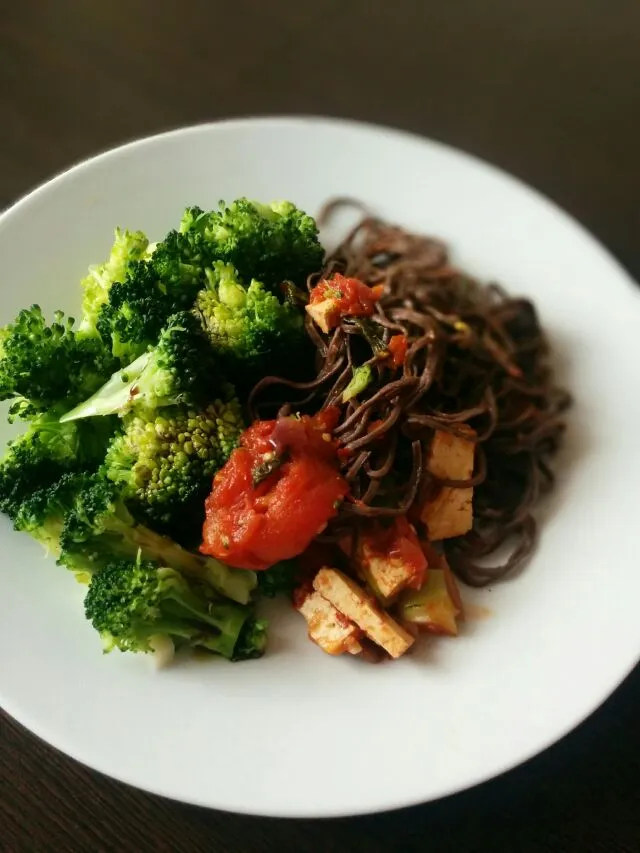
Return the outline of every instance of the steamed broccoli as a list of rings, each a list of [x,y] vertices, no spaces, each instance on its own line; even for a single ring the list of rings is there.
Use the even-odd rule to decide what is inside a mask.
[[[106,384],[89,398],[61,417],[62,422],[114,413],[123,414],[131,408],[155,408],[183,403],[197,405],[210,395],[218,376],[215,355],[197,318],[189,312],[180,312],[169,318],[154,348],[141,355],[132,363],[113,374]]]
[[[76,487],[76,474],[67,472],[60,475],[59,479],[47,486],[41,486],[22,501],[17,508],[14,520],[15,529],[29,534],[44,547],[47,552],[58,556],[60,552],[60,538],[64,527],[65,515],[72,503]],[[77,570],[87,571],[90,566],[84,561],[83,564],[72,567]]]
[[[274,598],[281,595],[291,597],[295,588],[299,585],[301,575],[299,566],[295,560],[284,560],[275,564],[268,569],[258,573],[258,589],[263,596],[270,598]]]
[[[229,264],[214,262],[211,269],[207,271],[208,286],[198,294],[195,309],[209,337],[212,346],[233,378],[246,384],[258,372],[263,374],[280,367],[291,354],[304,348],[304,323],[302,312],[289,303],[282,303],[259,282],[253,279],[247,287],[242,282],[236,270]]]
[[[102,461],[105,446],[113,430],[113,419],[107,418],[95,423],[69,424],[60,424],[55,413],[42,416],[31,423],[27,431],[10,443],[4,457],[0,461],[0,510],[9,516],[14,523],[20,515],[23,503],[36,495],[39,491],[48,489],[69,473],[95,470]]]
[[[264,628],[253,620],[250,609],[221,599],[203,585],[188,581],[172,568],[139,557],[134,560],[113,561],[93,576],[85,600],[85,615],[102,637],[105,652],[117,647],[123,651],[150,652],[157,647],[159,638],[169,638],[176,647],[199,647],[231,659],[261,656],[264,649]]]
[[[141,231],[131,232],[117,228],[115,232],[115,239],[108,258],[105,262],[90,267],[87,275],[82,282],[83,293],[81,331],[88,334],[95,334],[97,330],[97,320],[100,309],[107,300],[111,286],[116,282],[121,282],[125,281],[132,263],[142,259],[148,251],[149,241]]]
[[[254,278],[263,282],[267,288],[274,290],[286,279],[299,284],[304,283],[308,275],[321,267],[324,253],[318,238],[318,230],[314,219],[286,200],[266,205],[240,198],[228,206],[221,201],[217,210],[206,212],[197,207],[188,208],[183,215],[178,240],[183,257],[209,266],[214,260],[232,264],[244,279]]]
[[[198,556],[191,554],[169,539],[137,523],[122,499],[116,485],[99,474],[81,474],[76,475],[71,502],[65,514],[64,523],[60,538],[62,563],[80,552],[90,562],[100,567],[114,555],[133,557],[140,551],[146,559],[157,559],[178,570],[197,575],[202,575],[202,562]]]
[[[218,400],[199,410],[176,407],[132,413],[123,419],[123,431],[112,440],[106,455],[104,470],[107,477],[119,484],[124,497],[131,501],[152,524],[185,540],[193,530],[194,538],[200,536],[204,515],[204,501],[211,487],[212,476],[226,461],[237,444],[243,425],[241,407],[236,397],[231,396],[224,400]]]
[[[73,318],[65,318],[62,312],[55,312],[53,324],[48,325],[39,306],[35,305],[20,312],[15,320],[0,330],[0,400],[14,399],[9,416],[28,418],[47,411],[60,403],[72,404],[85,398],[99,387],[117,366],[114,359],[98,338],[85,337],[75,332]]]
[[[323,254],[314,220],[289,202],[275,203],[269,206],[239,199],[227,207],[222,202],[217,210],[205,213],[198,208],[188,208],[183,217],[180,229],[171,231],[155,248],[151,256],[128,262],[125,279],[112,283],[95,323],[99,333],[122,364],[133,360],[156,342],[167,319],[171,314],[191,308],[197,291],[206,284],[206,271],[216,260],[233,264],[247,281],[254,278],[264,282],[266,288],[276,290],[285,279],[302,284],[308,275],[321,266]]]
[[[100,568],[115,557],[126,557],[133,560],[140,551],[144,559],[156,560],[179,571],[208,583],[224,595],[236,601],[246,604],[257,582],[255,573],[232,569],[213,559],[189,552],[174,541],[136,522],[121,496],[117,485],[99,474],[78,474],[70,491],[73,500],[65,513],[63,528],[60,535],[60,562],[73,570],[81,566],[84,571]]]
[[[171,284],[160,279],[153,265],[152,259],[133,263],[125,281],[115,283],[111,286],[107,300],[101,307],[97,321],[97,331],[115,356],[123,365],[136,358],[156,343],[167,320],[172,314],[191,307],[197,290]]]
[[[184,288],[192,295],[202,284],[204,280],[204,258],[196,252],[185,251],[186,247],[183,240],[178,232],[172,230],[166,236],[155,248],[151,262],[151,266],[158,277],[169,288],[176,288],[179,295]]]

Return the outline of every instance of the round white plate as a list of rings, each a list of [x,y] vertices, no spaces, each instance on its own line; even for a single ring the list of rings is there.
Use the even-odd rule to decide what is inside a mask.
[[[448,240],[460,265],[535,299],[556,346],[561,377],[577,397],[557,490],[544,512],[541,547],[525,572],[491,589],[464,595],[486,618],[471,619],[460,638],[424,641],[416,654],[391,664],[369,666],[353,659],[329,658],[307,640],[303,620],[286,606],[276,610],[267,657],[242,664],[194,661],[156,672],[145,656],[102,655],[99,640],[82,616],[82,588],[3,519],[0,528],[0,699],[2,707],[39,736],[83,763],[128,783],[168,797],[227,810],[273,816],[334,816],[377,811],[431,800],[486,780],[536,754],[576,726],[610,694],[638,660],[640,649],[640,574],[638,570],[640,290],[592,237],[550,202],[500,171],[445,146],[397,132],[348,122],[301,118],[243,120],[186,129],[130,144],[76,166],[32,193],[0,217],[0,322],[5,323],[22,307],[37,301],[46,309],[79,310],[79,282],[89,264],[104,258],[116,225],[143,230],[155,240],[176,224],[185,205],[214,206],[220,198],[291,199],[312,213],[331,195],[358,196],[389,219]]]

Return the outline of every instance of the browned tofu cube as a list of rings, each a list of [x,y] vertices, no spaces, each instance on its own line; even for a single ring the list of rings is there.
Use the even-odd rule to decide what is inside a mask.
[[[375,643],[380,646],[393,658],[397,658],[404,654],[414,642],[414,638],[385,612],[354,581],[339,571],[331,568],[321,568],[313,582],[313,587],[339,611],[352,621]]]
[[[471,530],[473,522],[473,509],[472,504],[473,488],[458,488],[442,487],[434,497],[426,501],[421,512],[421,519],[426,526],[429,540],[435,542],[445,539],[464,535]]]
[[[475,450],[474,442],[440,430],[436,430],[430,448],[427,463],[428,470],[436,477],[442,479],[462,480],[469,479],[473,474]],[[470,439],[475,436],[474,431],[468,428]]]
[[[384,603],[392,599],[414,579],[415,571],[404,563],[400,557],[382,555],[372,550],[364,543],[362,547],[358,563],[358,568],[364,580],[368,582],[372,589]]]
[[[422,508],[420,516],[427,529],[429,540],[436,541],[463,535],[471,530],[473,510],[473,488],[456,488],[445,486],[427,500]],[[469,439],[463,438],[439,430],[435,432],[427,462],[428,470],[438,479],[467,480],[473,475],[475,446],[473,440],[474,432],[468,427]]]
[[[307,596],[299,607],[299,611],[307,621],[309,638],[329,655],[339,655],[346,652],[350,654],[358,654],[363,650],[358,639],[361,633],[360,629],[344,615],[338,612],[332,604],[316,591]]]
[[[339,318],[339,311],[337,314],[337,300],[328,298],[319,302],[306,305],[306,310],[316,324],[323,332],[328,333],[335,324],[336,314]]]

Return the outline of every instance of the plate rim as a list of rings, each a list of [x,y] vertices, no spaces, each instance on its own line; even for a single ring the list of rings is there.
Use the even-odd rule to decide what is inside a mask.
[[[169,139],[228,129],[232,131],[261,127],[311,126],[318,125],[383,135],[401,142],[426,145],[463,159],[524,192],[575,229],[595,248],[630,286],[630,291],[640,298],[640,289],[632,275],[599,238],[579,220],[546,194],[493,162],[457,146],[416,132],[379,123],[319,114],[255,114],[244,117],[232,117],[177,126],[130,140],[98,151],[65,167],[20,196],[0,212],[0,229],[13,214],[26,208],[52,187],[88,168],[117,156],[125,150],[141,148]],[[356,809],[324,808],[314,811],[308,809],[252,808],[250,804],[243,808],[214,805],[207,798],[185,797],[158,786],[133,782],[115,772],[106,772],[71,749],[60,746],[43,733],[43,727],[32,719],[30,712],[14,714],[0,683],[0,706],[15,722],[49,747],[101,776],[165,799],[220,811],[250,816],[297,819],[332,819],[395,811],[446,799],[504,775],[543,753],[578,729],[612,697],[640,663],[640,648],[630,665],[618,670],[606,693],[573,721],[554,731],[553,735],[539,739],[537,745],[520,751],[517,757],[502,762],[499,768],[477,773],[462,784],[451,784],[436,795],[394,798],[388,795],[385,806],[373,805]]]

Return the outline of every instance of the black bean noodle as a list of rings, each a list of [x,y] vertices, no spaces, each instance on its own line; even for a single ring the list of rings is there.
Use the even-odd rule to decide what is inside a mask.
[[[467,535],[442,542],[451,567],[462,580],[478,587],[495,581],[526,561],[536,543],[536,525],[532,511],[542,491],[554,485],[549,460],[558,449],[565,426],[562,415],[571,402],[568,394],[553,384],[548,345],[533,304],[527,299],[510,297],[499,285],[483,285],[454,267],[443,243],[383,222],[349,199],[336,199],[325,206],[318,219],[324,225],[339,207],[351,204],[364,216],[326,260],[323,270],[309,277],[308,290],[335,271],[385,289],[372,318],[346,318],[327,336],[307,316],[306,329],[316,351],[316,377],[307,382],[297,382],[267,375],[254,388],[249,400],[252,415],[285,404],[284,411],[315,410],[331,405],[340,407],[340,421],[334,433],[344,449],[343,470],[352,492],[321,538],[328,542],[349,530],[357,534],[363,519],[405,515],[413,505],[441,487],[473,487],[474,527]],[[474,429],[476,446],[475,470],[469,481],[436,481],[426,468],[428,449],[435,429],[468,437],[468,427]],[[355,367],[367,363],[374,371],[374,380],[358,398],[342,403],[342,395]],[[394,369],[381,355],[393,334],[404,334],[409,342],[403,366]],[[491,567],[477,563],[504,545],[512,547],[506,562]],[[289,389],[291,398],[281,399],[284,388]],[[271,397],[277,387],[281,397],[276,401]]]

